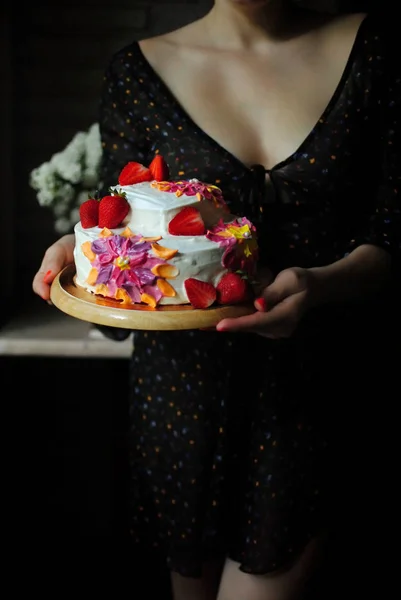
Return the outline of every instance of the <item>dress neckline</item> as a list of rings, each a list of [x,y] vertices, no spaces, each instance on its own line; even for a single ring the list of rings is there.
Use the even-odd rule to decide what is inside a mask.
[[[148,60],[143,52],[139,41],[134,42],[132,45],[139,59],[148,73],[163,91],[173,105],[184,121],[188,122],[197,135],[204,138],[217,151],[223,154],[240,167],[245,172],[252,172],[255,166],[264,168],[266,174],[271,174],[278,170],[282,169],[294,162],[300,154],[303,154],[313,138],[327,119],[337,102],[343,91],[347,80],[354,64],[354,59],[359,50],[367,24],[369,23],[369,15],[365,15],[358,26],[348,57],[346,61],[339,80],[324,110],[311,130],[300,144],[297,149],[286,158],[279,162],[269,169],[262,165],[256,165],[248,166],[210,135],[203,130],[184,108],[161,75],[155,69]]]

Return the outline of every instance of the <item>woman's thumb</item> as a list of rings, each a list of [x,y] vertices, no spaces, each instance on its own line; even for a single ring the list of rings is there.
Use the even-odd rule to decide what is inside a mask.
[[[290,270],[281,272],[272,283],[265,288],[258,299],[255,300],[255,307],[259,310],[264,310],[262,311],[270,310],[282,301],[287,297],[295,293],[294,285],[297,278],[296,274]]]

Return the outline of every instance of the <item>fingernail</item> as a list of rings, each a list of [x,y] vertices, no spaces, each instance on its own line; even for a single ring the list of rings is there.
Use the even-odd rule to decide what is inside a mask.
[[[48,277],[52,275],[52,271],[50,270],[48,270],[44,276],[43,278],[43,282],[46,283],[47,283],[47,281]]]
[[[264,298],[262,297],[255,299],[255,305],[257,309],[258,310],[263,312],[267,311],[267,304]]]

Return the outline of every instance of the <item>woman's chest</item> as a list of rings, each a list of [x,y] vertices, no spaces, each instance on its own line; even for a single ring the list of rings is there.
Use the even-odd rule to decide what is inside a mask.
[[[179,70],[162,64],[161,74],[171,93],[171,106],[167,106],[166,118],[173,114],[182,119],[187,130],[196,130],[205,142],[209,141],[215,148],[227,152],[247,167],[258,163],[269,169],[281,164],[303,148],[315,131],[326,118],[340,95],[345,61],[337,60],[328,63],[318,57],[308,55],[292,61],[243,57],[219,57],[209,62],[183,60]],[[344,101],[343,114],[338,113],[338,120],[332,123],[336,134],[341,135],[346,129],[349,116],[349,96]],[[327,135],[331,136],[332,132],[327,131]]]

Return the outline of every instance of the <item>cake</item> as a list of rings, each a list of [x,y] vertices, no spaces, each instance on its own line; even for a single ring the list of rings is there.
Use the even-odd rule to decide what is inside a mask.
[[[246,218],[231,216],[220,188],[194,179],[170,182],[168,166],[162,156],[157,155],[148,167],[136,162],[128,162],[121,171],[116,184],[101,198],[89,198],[80,207],[80,220],[75,226],[74,260],[76,269],[75,284],[94,294],[117,301],[124,307],[132,307],[139,304],[146,305],[155,309],[159,306],[189,304],[197,308],[246,302],[252,296],[252,281],[257,266],[258,246],[255,226]]]

